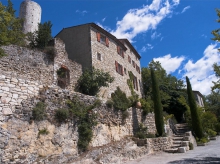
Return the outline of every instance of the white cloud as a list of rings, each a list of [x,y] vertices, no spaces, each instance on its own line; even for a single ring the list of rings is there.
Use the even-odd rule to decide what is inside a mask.
[[[205,49],[203,57],[195,62],[194,62],[191,60],[190,60],[185,64],[184,68],[185,74],[184,72],[183,78],[185,78],[185,76],[188,76],[190,80],[192,87],[193,90],[197,90],[201,92],[201,93],[205,95],[209,94],[211,90],[211,86],[213,86],[212,80],[213,81],[217,81],[217,79],[215,75],[212,67],[214,63],[216,63],[220,64],[220,54],[217,48],[217,44],[213,44],[215,45],[210,45]]]
[[[148,43],[147,45],[142,47],[141,52],[146,52],[148,48],[149,49],[153,49],[154,47],[150,44]]]
[[[151,36],[151,39],[155,39],[161,36],[161,33],[154,32]]]
[[[187,12],[185,11],[191,8],[190,7],[190,6],[188,6],[184,8],[181,13]]]
[[[102,19],[102,21],[103,23],[106,19],[106,17]]]
[[[181,64],[185,59],[186,58],[182,56],[180,57],[173,57],[173,59],[169,53],[168,55],[166,55],[162,57],[157,58],[153,58],[154,61],[158,61],[160,62],[162,67],[165,69],[168,74],[169,74],[176,71],[180,66]]]
[[[123,18],[122,20],[118,21],[117,20],[116,29],[117,30],[113,30],[110,32],[118,38],[126,38],[131,41],[136,35],[149,30],[150,29],[156,29],[158,25],[160,22],[171,14],[174,7],[179,4],[179,0],[153,0],[152,4],[143,6],[142,8],[136,9],[130,9],[127,13]]]
[[[88,13],[88,11],[84,10],[83,11],[77,10],[76,9],[76,13],[78,13],[84,16],[84,15]]]

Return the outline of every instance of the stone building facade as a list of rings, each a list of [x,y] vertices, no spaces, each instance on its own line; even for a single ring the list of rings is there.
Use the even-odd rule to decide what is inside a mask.
[[[204,107],[203,96],[199,91],[193,91],[197,105],[200,107]]]
[[[118,39],[114,36],[102,28],[97,25],[93,23],[87,24],[65,28],[56,35],[55,37],[63,40],[64,41],[69,58],[81,64],[84,69],[88,68],[89,69],[94,68],[103,70],[108,73],[115,78],[114,82],[109,85],[109,87],[101,88],[99,96],[103,98],[111,98],[111,93],[115,91],[118,86],[121,90],[125,92],[127,96],[131,95],[130,89],[127,84],[127,80],[129,79],[129,71],[134,75],[133,83],[135,92],[141,97],[141,93],[142,89],[141,84],[141,72],[140,59],[141,57],[135,49],[127,39]]]
[[[33,32],[37,30],[38,30],[38,25],[41,21],[41,13],[42,11],[40,5],[33,1],[29,0],[25,0],[21,3],[20,8],[20,10],[19,17],[23,19],[24,19],[23,26],[23,31],[24,33]]]

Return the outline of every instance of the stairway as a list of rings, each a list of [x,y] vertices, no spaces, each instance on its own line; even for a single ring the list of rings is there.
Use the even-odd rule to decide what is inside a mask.
[[[189,151],[189,141],[186,141],[186,136],[188,136],[189,129],[187,124],[183,123],[181,124],[177,124],[173,125],[176,127],[172,128],[173,132],[173,134],[171,138],[172,138],[172,146],[168,149],[163,150],[168,153],[185,153],[188,149]]]

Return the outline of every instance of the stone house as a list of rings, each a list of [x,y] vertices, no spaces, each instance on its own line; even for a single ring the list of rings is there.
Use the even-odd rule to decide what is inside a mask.
[[[125,92],[127,96],[131,95],[130,89],[127,84],[127,80],[129,79],[129,71],[134,75],[133,82],[135,92],[141,97],[142,88],[141,83],[141,72],[140,59],[141,57],[132,45],[127,39],[118,39],[110,33],[105,30],[99,26],[93,23],[86,24],[65,28],[58,33],[54,38],[60,38],[65,44],[66,50],[68,54],[70,59],[82,65],[82,69],[91,69],[92,67],[103,70],[108,73],[115,78],[114,82],[109,85],[109,87],[102,87],[99,96],[103,98],[111,98],[111,93],[116,90],[117,86],[119,86],[121,90]]]
[[[193,91],[197,105],[200,107],[204,107],[203,96],[199,91]]]

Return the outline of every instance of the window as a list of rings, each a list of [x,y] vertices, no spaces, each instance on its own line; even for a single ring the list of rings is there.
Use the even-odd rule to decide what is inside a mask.
[[[117,50],[118,54],[124,58],[124,50],[119,46],[117,46]]]
[[[99,53],[97,53],[97,59],[101,61],[102,59],[101,54]]]
[[[135,65],[136,65],[134,61],[132,59],[132,64],[135,69]]]
[[[115,62],[116,72],[123,76],[123,66],[121,65],[116,61]]]
[[[109,46],[109,42],[108,38],[104,35],[98,32],[97,33],[97,41],[107,46],[108,48]]]
[[[127,71],[125,67],[124,70],[124,72],[127,76]]]
[[[140,68],[136,63],[136,70],[140,75]]]
[[[128,62],[131,63],[131,58],[128,54]]]
[[[138,86],[137,77],[133,76],[133,83],[134,89],[138,91]]]

